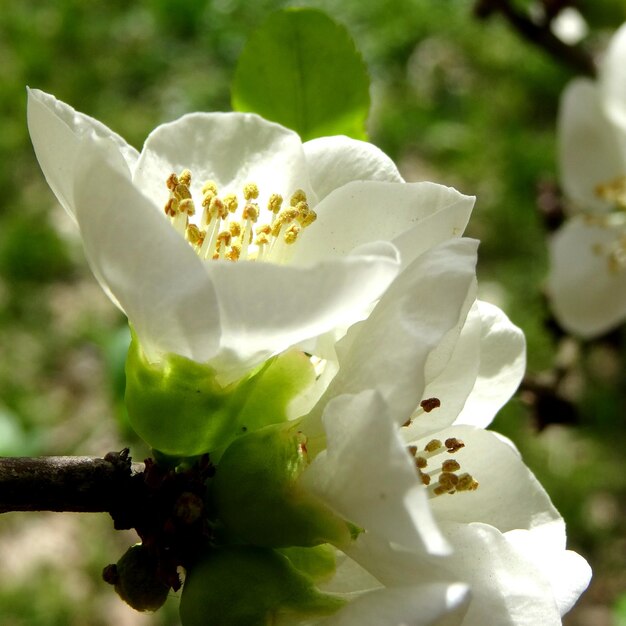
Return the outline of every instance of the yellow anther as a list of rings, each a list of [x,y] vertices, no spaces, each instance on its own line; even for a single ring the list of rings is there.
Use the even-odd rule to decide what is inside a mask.
[[[311,209],[309,209],[305,217],[301,218],[301,222],[302,226],[306,228],[316,221],[317,217],[317,216],[316,212]]]
[[[229,213],[235,213],[238,207],[238,201],[236,195],[231,193],[232,194],[226,194],[223,198],[223,202]]]
[[[266,224],[257,227],[256,232],[255,245],[260,246],[269,244],[271,231],[271,227]]]
[[[178,178],[179,179],[179,183],[187,187],[191,185],[192,174],[191,174],[190,170],[186,169],[184,169],[181,173]]]
[[[459,482],[459,477],[453,473],[444,472],[440,474],[438,479],[439,485],[448,491],[454,490]]]
[[[606,201],[615,203],[619,208],[626,209],[626,176],[621,176],[604,183],[598,184],[594,190],[597,196]]]
[[[181,213],[185,213],[189,216],[193,216],[195,213],[195,206],[193,200],[190,198],[186,198],[181,200],[178,208]]]
[[[415,456],[417,452],[418,448],[414,445],[410,445],[407,449],[409,453],[411,456]]]
[[[203,196],[209,194],[215,197],[218,193],[218,189],[217,184],[213,181],[209,180],[204,183],[202,187],[201,192]]]
[[[241,252],[241,246],[237,245],[238,244],[233,244],[228,252],[225,257],[227,259],[234,262],[238,260],[240,258]]]
[[[179,183],[175,188],[173,192],[175,196],[179,199],[186,199],[191,198],[191,193],[188,186],[183,184]]]
[[[306,193],[301,189],[297,189],[292,195],[290,199],[290,204],[291,206],[295,206],[300,202],[306,202],[307,200]]]
[[[166,181],[167,188],[171,191],[173,192],[179,183],[179,181],[178,177],[175,173],[171,173],[173,174],[170,174]]]
[[[191,244],[195,246],[199,246],[204,242],[205,233],[198,228],[198,226],[194,224],[189,224],[186,229],[186,238],[189,242]]]
[[[434,439],[432,440],[426,444],[425,449],[428,452],[433,452],[441,448],[442,447],[442,443],[440,440]]]
[[[447,473],[454,472],[460,470],[461,466],[456,460],[452,459],[447,459],[442,464],[442,471]]]
[[[269,238],[266,234],[262,233],[261,234],[257,234],[257,235],[254,241],[255,245],[260,246],[258,247],[263,246],[269,244]]]
[[[171,196],[166,203],[164,209],[165,214],[170,217],[174,217],[178,214],[179,203],[177,199]]]
[[[416,466],[418,469],[422,469],[426,468],[428,464],[427,459],[422,456],[416,456],[415,458],[415,462]]]
[[[292,224],[286,231],[284,236],[284,240],[286,244],[291,245],[295,243],[300,232],[301,228],[298,224]]]
[[[279,215],[279,219],[282,216],[283,223],[287,224],[294,221],[298,218],[299,212],[295,207],[283,210]]]
[[[220,232],[217,236],[217,244],[218,248],[223,245],[225,246],[229,246],[233,237],[229,231],[224,230]]]
[[[456,438],[449,438],[445,440],[445,447],[449,453],[454,453],[456,452],[465,446],[464,442]]]
[[[304,226],[308,219],[311,212],[307,202],[301,201],[296,204],[294,208],[298,211],[297,219],[300,224]]]
[[[431,477],[427,474],[424,473],[419,470],[418,469],[419,476],[421,480],[422,484],[426,485],[427,486],[429,485],[431,481]]]
[[[243,190],[244,199],[247,201],[258,198],[259,192],[258,186],[254,183],[250,182],[245,184]]]
[[[470,474],[464,473],[458,477],[458,483],[456,486],[456,491],[474,491],[479,488],[479,484]]]
[[[241,224],[237,222],[231,222],[229,225],[229,229],[231,234],[233,238],[238,238],[241,234],[242,229],[241,228]]]
[[[245,206],[242,213],[242,218],[245,220],[249,220],[252,222],[257,222],[259,215],[259,209],[257,204],[248,202]]]
[[[270,212],[274,214],[278,214],[281,208],[283,200],[282,196],[278,194],[274,193],[269,198],[267,207]]]
[[[222,200],[217,197],[212,197],[209,207],[209,211],[212,217],[216,216],[221,219],[225,219],[228,215],[228,211],[225,206]]]

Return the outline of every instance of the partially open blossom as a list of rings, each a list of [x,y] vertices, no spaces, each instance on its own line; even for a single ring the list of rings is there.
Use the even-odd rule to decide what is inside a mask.
[[[172,353],[212,366],[220,383],[227,384],[292,345],[362,318],[399,272],[427,248],[463,233],[474,200],[451,189],[429,183],[404,183],[392,161],[373,145],[343,137],[328,137],[302,143],[296,133],[249,113],[195,113],[155,128],[146,141],[141,154],[105,126],[39,90],[29,90],[28,126],[39,163],[55,195],[79,226],[89,264],[108,296],[126,313],[150,363]]]
[[[615,33],[601,63],[597,80],[578,78],[568,85],[562,97],[558,120],[559,158],[561,183],[569,202],[570,217],[550,241],[550,273],[548,279],[548,291],[556,318],[568,330],[584,338],[590,338],[607,332],[626,320],[626,87],[626,24]]]
[[[384,356],[369,355],[367,368],[379,374],[378,390],[363,391],[364,372],[351,373],[351,355],[358,355],[374,330],[369,324],[376,316],[376,309],[343,351],[339,370],[349,364],[336,391],[343,387],[357,393],[331,398],[322,413],[328,447],[317,455],[302,481],[338,513],[363,525],[365,530],[347,550],[338,571],[345,566],[357,581],[362,570],[383,588],[419,588],[420,584],[461,582],[469,586],[470,598],[466,613],[451,623],[467,626],[557,625],[589,583],[590,569],[582,557],[565,549],[565,524],[542,487],[522,462],[512,443],[484,428],[515,389],[524,371],[524,339],[498,308],[478,302],[465,320],[462,306],[458,309],[461,322],[421,364],[425,375],[422,384],[415,384],[415,370],[400,356],[396,369],[385,371]],[[407,302],[400,302],[397,309],[388,301],[389,311],[376,321],[397,321]],[[390,324],[387,331],[390,344],[404,335],[402,324]]]
[[[332,511],[362,529],[354,541],[331,540],[340,548],[336,567],[318,588],[349,602],[331,616],[281,616],[278,624],[353,624],[350,618],[378,606],[371,623],[387,625],[432,623],[425,616],[442,609],[442,599],[460,584],[464,601],[446,609],[446,623],[467,626],[557,624],[589,582],[589,568],[581,557],[565,550],[564,524],[545,492],[522,462],[511,443],[483,429],[517,387],[525,367],[524,337],[497,307],[474,301],[475,241],[459,240],[438,245],[413,262],[383,296],[366,320],[352,327],[337,345],[337,372],[306,416],[293,422],[310,463],[288,491],[313,494]],[[257,541],[272,541],[280,524],[272,510],[272,535],[261,536],[259,528],[270,519],[266,514],[246,520],[243,532]],[[239,509],[266,491],[250,471]],[[424,593],[432,581],[444,586],[436,593]],[[394,611],[382,599],[394,597]],[[231,489],[233,511],[239,495]]]

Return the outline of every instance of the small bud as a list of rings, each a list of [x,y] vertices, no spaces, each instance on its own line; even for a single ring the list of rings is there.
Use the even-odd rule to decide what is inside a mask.
[[[127,550],[116,565],[110,565],[104,568],[103,577],[106,582],[113,584],[118,595],[130,606],[138,611],[156,611],[163,605],[167,598],[170,588],[157,577],[158,562],[156,558],[146,550],[142,544],[136,544]]]

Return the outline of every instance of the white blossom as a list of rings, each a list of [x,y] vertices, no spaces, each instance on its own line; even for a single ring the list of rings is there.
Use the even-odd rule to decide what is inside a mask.
[[[249,113],[195,113],[158,127],[148,136],[141,154],[105,126],[41,91],[29,90],[28,126],[39,163],[58,200],[78,224],[90,266],[106,293],[128,317],[149,360],[158,361],[162,354],[174,353],[214,367],[223,383],[230,382],[285,348],[361,319],[400,271],[424,251],[442,241],[463,234],[474,200],[452,189],[429,183],[405,183],[390,159],[371,144],[342,137],[321,138],[302,144],[296,133]],[[284,215],[270,211],[278,206],[277,194],[281,196]],[[239,207],[236,213],[229,212],[236,197]]]
[[[578,78],[571,82],[563,93],[558,118],[559,158],[561,183],[569,202],[570,217],[550,241],[550,273],[548,279],[548,291],[556,318],[565,329],[584,338],[590,338],[603,334],[623,322],[626,314],[626,24],[614,35],[601,63],[597,80]]]

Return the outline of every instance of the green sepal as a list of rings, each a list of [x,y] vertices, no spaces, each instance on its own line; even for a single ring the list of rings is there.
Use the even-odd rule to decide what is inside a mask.
[[[359,532],[354,526],[337,515],[316,497],[305,490],[297,480],[307,466],[306,436],[298,430],[297,422],[290,423],[273,425],[238,438],[225,451],[218,465],[212,484],[213,507],[224,526],[227,540],[267,547],[313,546],[326,543],[342,546],[349,544]]]
[[[273,623],[278,615],[288,614],[298,617],[331,615],[345,605],[345,599],[320,592],[315,586],[311,579],[295,568],[286,557],[270,549],[246,546],[213,549],[206,552],[193,567],[189,568],[183,589],[180,606],[180,617],[183,626],[204,626],[209,623],[221,626],[265,626]]]
[[[163,355],[158,363],[148,362],[136,336],[133,332],[126,364],[126,390],[125,399],[131,425],[138,435],[153,448],[168,456],[187,457],[223,449],[236,437],[267,425],[286,421],[289,402],[314,381],[314,371],[309,359],[301,352],[292,350],[270,359],[249,375],[225,387],[218,383],[215,369],[175,354]]]
[[[321,544],[313,547],[299,547],[295,546],[291,547],[277,549],[277,551],[287,557],[294,567],[308,576],[316,583],[323,582],[330,579],[336,570],[336,549],[331,544]]]

